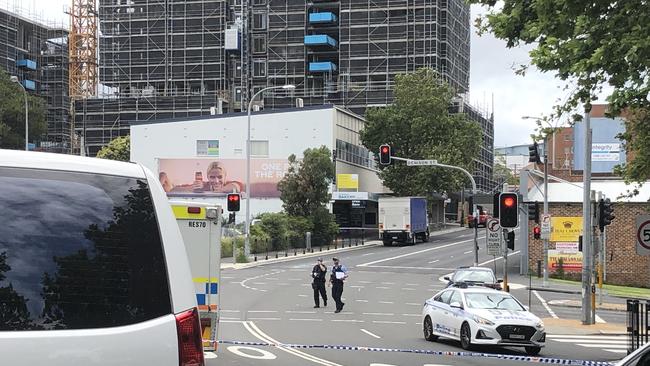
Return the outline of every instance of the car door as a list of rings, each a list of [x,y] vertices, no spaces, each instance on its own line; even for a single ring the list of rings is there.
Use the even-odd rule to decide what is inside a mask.
[[[465,318],[465,313],[464,308],[454,307],[451,306],[451,304],[457,304],[462,307],[463,303],[462,294],[457,290],[452,290],[452,293],[449,299],[448,309],[448,313],[446,317],[446,326],[451,334],[455,337],[459,337],[460,333],[460,328]]]
[[[433,330],[436,334],[444,336],[451,336],[448,331],[449,330],[446,325],[447,321],[446,319],[449,315],[449,299],[450,299],[452,290],[445,290],[434,297],[430,306],[431,311],[430,312],[433,326]]]

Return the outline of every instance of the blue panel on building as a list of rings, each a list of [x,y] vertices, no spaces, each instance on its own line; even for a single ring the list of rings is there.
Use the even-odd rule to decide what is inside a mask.
[[[591,117],[592,139],[592,173],[612,173],[615,166],[626,162],[626,154],[621,141],[615,136],[625,131],[624,123],[622,119],[618,118],[613,118]],[[573,169],[578,170],[583,170],[585,165],[584,122],[579,122],[574,125],[574,164]]]
[[[23,67],[28,69],[35,70],[37,69],[37,65],[35,61],[26,59],[24,59],[16,61],[16,65],[19,67]]]
[[[337,70],[337,68],[335,64],[331,62],[313,62],[309,64],[309,71],[312,72],[332,72]]]
[[[314,24],[322,24],[335,23],[337,20],[337,16],[334,14],[330,12],[320,12],[318,13],[313,13],[309,14],[309,23]]]
[[[30,80],[24,80],[21,82],[25,89],[32,90],[36,90],[36,84],[34,81]]]
[[[308,35],[304,37],[304,44],[308,46],[327,46],[336,47],[337,45],[337,41],[331,37],[327,35]]]

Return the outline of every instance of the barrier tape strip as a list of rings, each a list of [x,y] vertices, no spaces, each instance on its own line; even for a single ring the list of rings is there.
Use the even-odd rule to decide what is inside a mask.
[[[219,344],[225,344],[245,346],[257,346],[287,348],[308,349],[326,349],[356,351],[385,352],[420,354],[439,356],[464,357],[484,357],[505,360],[550,364],[585,366],[614,366],[609,362],[599,361],[577,360],[554,358],[497,354],[474,352],[441,351],[409,349],[399,349],[357,346],[335,345],[278,344],[274,343],[221,340],[215,342]],[[213,342],[206,339],[205,342]]]

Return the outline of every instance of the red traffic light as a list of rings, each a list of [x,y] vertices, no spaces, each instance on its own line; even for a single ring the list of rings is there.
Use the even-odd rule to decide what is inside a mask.
[[[515,202],[515,200],[514,199],[510,197],[506,197],[503,202],[506,207],[510,207],[514,206]]]
[[[541,228],[537,225],[533,227],[533,238],[536,239],[540,239],[541,237]]]
[[[503,228],[516,228],[518,225],[518,197],[516,193],[507,192],[509,193],[501,193],[499,201],[499,215],[500,223]]]
[[[389,165],[391,162],[391,149],[390,145],[386,144],[382,145],[381,145],[379,150],[380,154],[379,159],[380,164],[385,165]]]
[[[384,154],[389,152],[389,148],[387,146],[383,146],[382,149],[382,153],[384,153]]]
[[[232,212],[236,212],[240,210],[240,194],[236,193],[231,193],[233,194],[228,194],[227,199],[227,203],[228,211]]]
[[[239,195],[235,194],[229,194],[228,199],[230,201],[234,201],[232,202],[239,201],[240,197]]]

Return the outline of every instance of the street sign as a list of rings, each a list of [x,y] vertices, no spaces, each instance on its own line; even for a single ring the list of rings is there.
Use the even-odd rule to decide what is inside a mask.
[[[501,238],[502,238],[501,227],[498,219],[492,218],[487,221],[486,225],[487,233],[487,251],[488,255],[497,256],[501,255],[502,251]]]
[[[407,166],[430,166],[437,165],[439,161],[435,160],[407,160]]]
[[[637,243],[636,247],[636,251],[638,255],[650,255],[650,215],[636,216],[636,239]]]
[[[544,239],[548,240],[550,238],[551,232],[551,215],[549,214],[544,214],[542,215],[541,224],[541,238]]]

